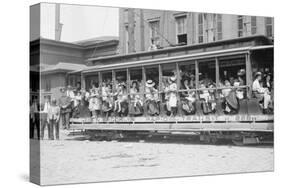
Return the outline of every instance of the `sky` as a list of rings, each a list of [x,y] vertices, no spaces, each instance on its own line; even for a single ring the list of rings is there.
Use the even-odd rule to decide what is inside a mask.
[[[72,42],[78,41],[101,36],[118,36],[119,26],[119,17],[118,8],[105,7],[92,6],[88,6],[72,5],[61,4],[60,13],[60,21],[63,25],[62,28],[61,41]],[[55,38],[55,4],[41,3],[41,30],[40,36],[44,38],[53,39]]]

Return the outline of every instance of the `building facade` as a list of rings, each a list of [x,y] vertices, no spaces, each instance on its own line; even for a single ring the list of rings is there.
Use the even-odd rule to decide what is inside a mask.
[[[60,95],[60,88],[69,85],[75,87],[80,80],[80,77],[69,75],[69,73],[74,71],[78,71],[87,67],[87,62],[85,61],[89,58],[95,58],[116,55],[118,47],[118,42],[117,37],[101,37],[72,43],[53,40],[41,38],[30,42],[30,84],[31,92],[38,92],[38,87],[40,92],[40,100],[46,96],[58,98]]]
[[[273,18],[269,17],[250,16],[223,14],[200,13],[190,12],[169,11],[161,10],[133,9],[128,8],[120,8],[119,17],[119,37],[120,41],[119,48],[121,54],[125,54],[142,51],[147,51],[153,40],[154,44],[159,48],[164,48],[169,46],[186,45],[191,45],[201,43],[206,43],[215,41],[231,39],[256,35],[263,35],[273,39],[274,35],[274,27]]]

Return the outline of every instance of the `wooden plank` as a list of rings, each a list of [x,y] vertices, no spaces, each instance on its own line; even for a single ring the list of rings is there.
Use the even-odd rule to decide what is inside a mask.
[[[195,123],[197,124],[189,123],[180,123],[176,124],[174,123],[168,124],[169,123],[163,124],[117,124],[111,123],[109,124],[85,124],[83,125],[71,124],[70,128],[73,129],[78,129],[101,130],[117,130],[140,131],[192,131],[190,132],[195,131],[195,132],[200,131],[246,131],[267,132],[273,132],[273,123],[200,123],[202,124]]]

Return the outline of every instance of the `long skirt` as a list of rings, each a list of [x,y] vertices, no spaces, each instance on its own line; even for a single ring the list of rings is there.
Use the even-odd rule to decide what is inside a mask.
[[[182,99],[181,102],[182,100],[182,109],[186,115],[193,114],[194,114],[196,110],[195,109],[195,104],[192,102],[186,99]]]
[[[159,106],[157,102],[153,100],[148,100],[147,103],[147,112],[148,114],[153,116],[154,115],[159,115],[160,111],[159,113]]]
[[[118,116],[127,116],[128,114],[128,110],[129,112],[128,108],[129,110],[128,103],[127,101],[124,101],[120,103],[121,109],[121,111],[117,113],[120,115]],[[119,109],[117,110],[119,111]]]
[[[129,106],[129,114],[132,115],[137,115],[135,116],[143,114],[143,108],[139,102],[136,103],[136,104],[133,102],[131,102]]]
[[[238,101],[236,97],[236,95],[234,91],[231,91],[227,97],[225,97],[225,99],[228,105],[232,106],[230,107],[236,110],[238,110],[239,106]]]

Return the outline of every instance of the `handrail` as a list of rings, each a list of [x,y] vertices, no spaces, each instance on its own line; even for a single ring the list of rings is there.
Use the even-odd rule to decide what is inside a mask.
[[[181,89],[177,91],[174,91],[178,93],[187,92],[193,92],[200,91],[211,90],[215,90],[232,89],[246,89],[251,87],[248,85],[244,85],[242,86],[236,86],[222,87],[206,88],[190,89]],[[149,92],[139,92],[137,93],[125,93],[122,95],[128,95],[126,96],[133,95],[139,95],[152,94]],[[97,95],[100,97],[113,97],[117,95],[115,94],[111,94],[107,95]],[[167,93],[171,91],[162,91],[164,90],[160,91],[154,92],[154,94],[158,94]],[[95,97],[97,96],[92,96]]]

